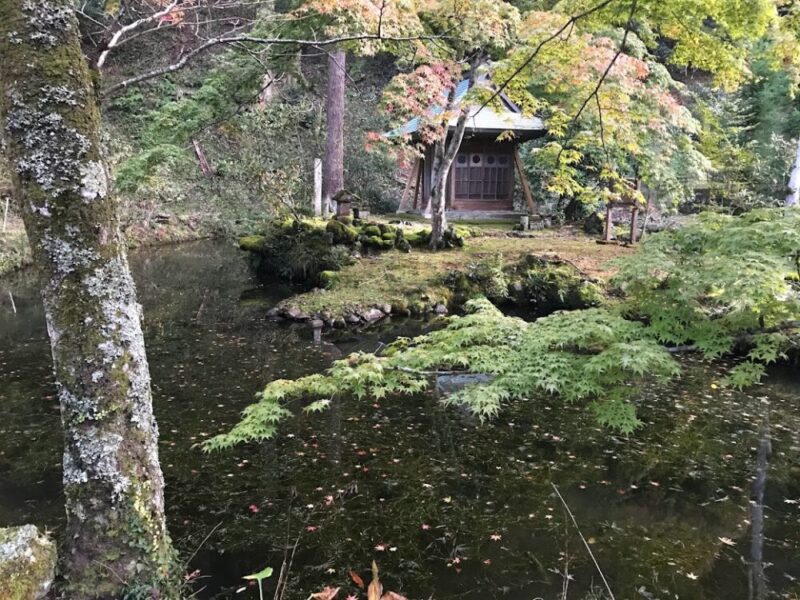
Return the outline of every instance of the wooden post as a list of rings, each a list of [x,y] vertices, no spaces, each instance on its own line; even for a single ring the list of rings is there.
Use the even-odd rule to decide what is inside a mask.
[[[533,199],[531,191],[526,177],[524,173],[520,157],[517,149],[515,147],[513,157],[515,166],[521,181],[523,192],[528,208],[529,214],[537,214],[538,211]]]
[[[322,193],[322,160],[319,158],[314,158],[314,216],[320,216],[323,214]]]
[[[631,231],[630,236],[631,244],[635,244],[637,242],[638,216],[639,209],[637,204],[634,204],[632,208],[631,219]]]
[[[605,227],[604,238],[606,242],[610,242],[612,240],[613,224],[613,219],[612,214],[613,210],[613,206],[610,202],[606,207],[606,218]]]
[[[419,165],[414,192],[413,204],[413,208],[416,210],[418,207],[418,197],[423,176],[424,166],[424,159],[420,159]]]
[[[10,199],[6,196],[4,208],[3,225],[3,230],[2,228],[3,233],[5,233],[7,228],[7,222],[8,218],[9,206]]]
[[[408,197],[413,184],[418,178],[418,173],[420,166],[421,158],[416,158],[413,166],[406,183],[397,211],[397,213],[406,212],[412,208],[416,198],[412,198],[412,206],[408,206]]]

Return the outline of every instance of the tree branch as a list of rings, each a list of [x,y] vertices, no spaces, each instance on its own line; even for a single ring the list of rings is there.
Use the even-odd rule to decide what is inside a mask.
[[[733,339],[733,344],[736,346],[743,344],[751,343],[755,336],[759,335],[775,333],[800,329],[800,320],[790,320],[775,326],[771,327],[754,330],[742,334]],[[675,354],[701,351],[696,344],[688,344],[679,346],[667,347],[664,349],[671,354]]]
[[[627,46],[627,40],[633,25],[633,19],[637,6],[638,0],[633,0],[621,43],[618,49],[608,64],[591,94],[585,98],[580,108],[572,118],[568,127],[569,131],[573,128],[593,97],[598,100],[598,110],[600,110],[599,97],[599,91],[619,57],[625,50]],[[562,145],[556,158],[556,166],[558,166],[562,155],[567,146]],[[604,131],[602,131],[602,114],[601,116],[601,128],[602,142],[605,150],[605,142]],[[608,158],[608,152],[606,149],[606,154]]]
[[[122,27],[114,34],[105,49],[101,52],[96,65],[98,69],[102,69],[109,54],[112,49],[118,46],[123,36],[127,33],[149,23],[157,21],[166,16],[178,6],[180,0],[175,0],[161,10]]]
[[[177,62],[121,81],[110,86],[101,92],[100,97],[104,98],[120,90],[141,82],[182,69],[194,57],[211,48],[219,45],[246,42],[265,45],[294,45],[304,47],[317,47],[333,45],[353,41],[374,40],[392,42],[403,42],[440,40],[450,36],[385,36],[374,34],[362,33],[342,36],[323,40],[315,40],[280,38],[264,38],[247,35],[223,36],[210,39],[183,55]]]
[[[637,5],[638,0],[633,0],[621,43],[617,51],[605,69],[592,93],[586,98],[578,111],[572,119],[571,123],[573,126],[581,115],[592,98],[597,96],[603,84],[620,55],[624,52],[627,46],[627,40],[633,25],[633,19]]]

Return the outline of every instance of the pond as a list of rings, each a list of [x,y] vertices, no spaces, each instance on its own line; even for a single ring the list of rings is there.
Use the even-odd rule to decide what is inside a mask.
[[[195,444],[235,423],[240,411],[269,380],[316,372],[356,349],[370,351],[400,335],[413,335],[433,325],[415,321],[395,322],[358,333],[331,332],[318,340],[306,326],[268,321],[267,308],[294,291],[281,284],[260,284],[253,280],[239,251],[223,243],[201,242],[133,253],[132,264],[145,314],[145,334],[153,381],[170,531],[193,576],[197,598],[258,598],[258,591],[241,578],[268,565],[276,569],[264,590],[270,599],[284,558],[291,563],[285,600],[303,599],[327,585],[342,588],[339,597],[364,597],[353,580],[368,580],[371,561],[377,561],[385,587],[414,599],[580,599],[608,597],[603,577],[616,598],[798,598],[800,587],[800,373],[776,369],[766,384],[742,393],[720,386],[720,367],[686,358],[683,378],[666,387],[646,387],[635,392],[644,427],[627,439],[596,427],[584,409],[544,397],[510,405],[495,423],[481,425],[465,414],[440,408],[434,397],[335,403],[330,411],[289,420],[274,441],[208,456]],[[0,525],[32,523],[60,532],[63,521],[60,455],[60,420],[51,378],[49,347],[33,275],[25,271],[0,282]]]

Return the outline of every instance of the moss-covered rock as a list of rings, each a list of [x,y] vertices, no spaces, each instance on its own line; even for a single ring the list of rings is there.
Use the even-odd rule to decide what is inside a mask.
[[[365,236],[370,237],[376,237],[380,238],[382,234],[381,228],[377,225],[367,225],[362,227],[362,232]]]
[[[33,600],[44,598],[49,590],[54,578],[57,557],[55,543],[44,535],[32,524],[19,527],[0,528],[0,597],[4,600]]]
[[[336,219],[331,219],[326,226],[326,230],[332,237],[333,244],[353,244],[358,238],[359,233],[357,229]]]
[[[265,236],[261,235],[251,235],[239,238],[239,247],[243,250],[254,252],[260,252],[263,248],[265,240]]]
[[[411,247],[424,247],[428,246],[430,242],[431,232],[428,230],[422,230],[418,231],[405,232],[404,236],[405,239]]]
[[[601,304],[604,298],[603,290],[598,284],[588,279],[572,264],[560,261],[549,261],[538,257],[530,256],[525,260],[521,269],[523,291],[527,301],[540,312],[547,313],[556,310],[580,309]]]

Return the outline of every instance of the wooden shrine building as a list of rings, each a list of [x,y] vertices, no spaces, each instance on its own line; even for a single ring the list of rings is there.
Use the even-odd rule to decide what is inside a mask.
[[[451,167],[447,181],[446,210],[453,212],[478,211],[496,213],[507,213],[514,211],[515,172],[519,177],[529,213],[538,213],[516,149],[520,143],[544,135],[545,127],[540,118],[523,116],[521,109],[502,92],[497,96],[504,110],[498,112],[489,107],[471,106],[462,143]],[[397,212],[427,212],[432,183],[433,147],[427,147],[423,157],[416,160],[409,177]],[[389,134],[416,137],[420,123],[418,117]],[[469,89],[468,80],[463,80],[456,89],[456,103],[461,102]],[[505,132],[513,132],[513,138],[501,142],[496,139]],[[457,117],[449,122],[449,132],[454,131]],[[488,79],[483,79],[475,85],[489,85]]]

